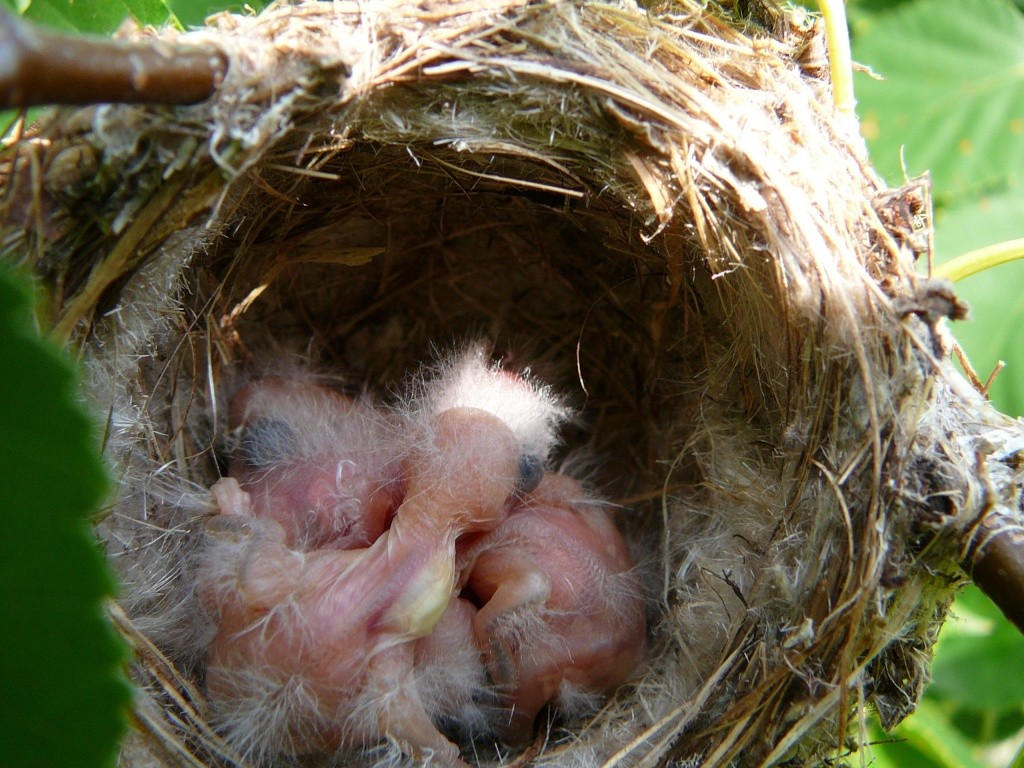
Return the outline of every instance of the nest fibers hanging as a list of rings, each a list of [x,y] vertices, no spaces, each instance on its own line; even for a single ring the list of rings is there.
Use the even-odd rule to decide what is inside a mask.
[[[255,374],[301,369],[341,378],[349,389],[387,396],[436,345],[485,336],[499,355],[567,394],[582,416],[564,442],[587,453],[591,482],[628,508],[621,520],[648,581],[652,653],[643,675],[587,722],[555,722],[536,763],[595,766],[808,764],[855,748],[865,739],[858,713],[871,704],[889,726],[914,709],[933,642],[981,517],[1017,486],[1011,452],[987,449],[990,487],[973,478],[979,444],[1005,445],[1017,432],[948,370],[939,318],[959,311],[948,289],[913,275],[913,260],[929,248],[923,189],[886,190],[866,165],[860,143],[833,115],[819,31],[798,13],[757,6],[754,14],[684,0],[649,10],[627,3],[513,2],[411,3],[382,1],[276,5],[255,18],[220,14],[203,30],[165,38],[217,46],[231,63],[226,80],[208,103],[188,108],[97,107],[56,114],[8,152],[5,246],[49,287],[45,323],[80,349],[88,367],[89,397],[109,419],[107,452],[121,490],[100,532],[124,586],[115,619],[138,652],[136,730],[122,751],[122,765],[240,765],[203,716],[201,633],[188,570],[203,528],[231,394]]]

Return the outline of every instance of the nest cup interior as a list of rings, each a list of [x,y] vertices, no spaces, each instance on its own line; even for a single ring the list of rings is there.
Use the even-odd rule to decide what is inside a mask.
[[[284,190],[245,201],[240,226],[218,242],[212,257],[197,262],[193,305],[212,340],[214,381],[227,374],[228,393],[237,379],[286,372],[290,366],[329,378],[352,394],[368,393],[392,403],[414,374],[446,352],[479,340],[510,370],[527,370],[567,398],[579,417],[565,429],[561,458],[580,448],[590,483],[612,498],[658,500],[672,455],[669,434],[680,420],[700,364],[700,344],[686,333],[686,302],[671,285],[659,254],[641,239],[640,221],[622,221],[622,203],[614,200],[579,201],[554,192],[485,182],[447,170],[435,150],[414,161],[416,149],[368,146],[344,152],[320,171],[338,178],[309,180],[285,173],[264,177],[264,188]]]
[[[178,532],[177,554],[154,570],[155,558],[114,557],[128,567],[127,607],[137,624],[201,687],[203,661],[194,654],[196,632],[206,632],[189,613],[189,552],[199,545],[205,489],[225,470],[228,402],[241,385],[256,378],[298,372],[354,395],[367,394],[384,403],[399,403],[415,377],[445,354],[477,341],[509,370],[525,370],[564,396],[577,415],[564,429],[554,463],[621,508],[614,513],[646,583],[652,636],[664,613],[663,549],[667,481],[678,494],[688,470],[679,466],[679,446],[687,439],[686,414],[701,402],[704,346],[685,293],[669,279],[662,254],[643,238],[644,223],[613,196],[582,200],[548,189],[489,181],[451,171],[456,154],[429,148],[357,145],[319,166],[320,179],[283,170],[266,170],[238,208],[237,222],[186,270],[179,320],[152,361],[142,368],[147,390],[152,476],[141,483],[157,532],[142,535],[154,549],[169,549],[167,531]],[[155,489],[168,470],[196,485],[191,502]],[[491,158],[491,174],[549,181],[550,173],[522,164],[502,169]],[[180,589],[150,589],[161,570],[182,583]]]

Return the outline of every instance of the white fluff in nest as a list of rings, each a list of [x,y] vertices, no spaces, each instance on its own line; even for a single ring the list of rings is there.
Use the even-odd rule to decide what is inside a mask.
[[[237,748],[259,763],[277,757],[389,744],[407,756],[448,766],[464,766],[458,749],[438,728],[469,737],[497,730],[508,742],[529,738],[540,709],[555,701],[578,715],[580,701],[591,705],[631,676],[646,654],[643,604],[624,542],[607,515],[572,479],[542,472],[565,410],[546,388],[490,365],[476,349],[442,367],[437,378],[421,381],[421,393],[397,422],[366,403],[357,403],[308,382],[274,379],[247,386],[230,409],[236,448],[228,476],[212,488],[221,512],[207,526],[207,544],[198,578],[200,597],[218,626],[207,656],[206,684],[218,725]],[[376,438],[387,450],[362,454],[345,441],[373,447]],[[373,518],[366,526],[354,519],[362,508]],[[364,544],[352,532],[373,538]]]
[[[570,412],[550,388],[530,378],[528,371],[521,375],[505,371],[497,364],[490,364],[481,345],[476,345],[457,355],[453,355],[439,366],[437,375],[421,384],[422,392],[416,410],[438,413],[453,408],[477,408],[493,414],[506,423],[515,435],[525,454],[535,457],[542,463],[548,459],[550,452],[557,442],[557,431],[569,419]]]

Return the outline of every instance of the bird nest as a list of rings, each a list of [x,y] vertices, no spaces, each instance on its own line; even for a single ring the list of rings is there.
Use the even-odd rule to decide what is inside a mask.
[[[218,15],[202,31],[160,33],[166,41],[214,45],[230,61],[225,80],[210,101],[187,108],[99,106],[49,115],[6,155],[5,247],[47,287],[42,320],[86,362],[88,397],[107,418],[105,449],[120,488],[99,534],[123,584],[114,620],[136,650],[135,732],[122,749],[122,766],[245,764],[208,724],[202,689],[201,633],[189,574],[219,466],[229,396],[254,376],[303,370],[387,400],[434,350],[484,338],[496,357],[563,392],[579,417],[564,434],[563,457],[614,502],[649,593],[650,661],[587,722],[552,721],[542,742],[519,757],[480,751],[475,761],[530,759],[539,764],[598,766],[813,764],[860,747],[868,705],[891,727],[912,709],[922,689],[934,636],[963,573],[959,565],[983,505],[969,478],[976,456],[952,431],[979,402],[948,370],[941,318],[959,310],[947,286],[914,275],[914,260],[929,250],[925,187],[886,188],[867,165],[861,141],[834,113],[820,28],[797,10],[685,0],[659,5],[499,0],[415,4],[375,0],[274,6],[257,16]]]

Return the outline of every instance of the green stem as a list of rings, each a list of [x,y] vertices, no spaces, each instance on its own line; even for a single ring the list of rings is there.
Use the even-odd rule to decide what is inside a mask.
[[[1006,263],[1024,258],[1024,238],[1002,242],[969,252],[953,259],[941,265],[934,270],[933,276],[948,279],[955,282],[993,267]]]
[[[844,0],[818,0],[818,5],[825,24],[825,31],[834,102],[838,112],[855,119],[855,99],[853,81],[853,68],[849,34],[845,9]]]

